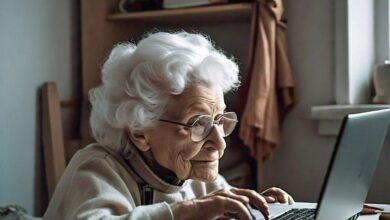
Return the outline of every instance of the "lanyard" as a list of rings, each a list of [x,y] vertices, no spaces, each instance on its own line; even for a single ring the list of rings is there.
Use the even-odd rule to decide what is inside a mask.
[[[141,200],[141,205],[149,205],[153,203],[153,188],[148,184],[140,183],[142,184],[139,184]]]

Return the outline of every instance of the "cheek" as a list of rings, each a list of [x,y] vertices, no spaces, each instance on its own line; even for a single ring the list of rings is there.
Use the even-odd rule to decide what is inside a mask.
[[[182,147],[180,152],[185,160],[190,160],[192,159],[201,151],[203,144],[202,142],[194,142],[190,140],[191,141],[187,141],[187,143]]]
[[[186,132],[182,129],[174,129],[162,128],[155,131],[151,136],[149,141],[151,146],[151,150],[157,162],[162,166],[169,169],[175,173],[175,170],[172,162],[176,160],[177,157],[180,152],[181,146],[184,145],[179,143],[181,142],[185,143]],[[174,138],[166,138],[168,137],[176,137]]]
[[[198,154],[202,146],[202,144],[192,142],[192,141],[188,142],[188,140],[185,144],[178,146],[179,150],[175,153],[175,159],[170,162],[173,163],[169,166],[174,167],[174,171],[179,179],[183,180],[188,179],[188,178],[191,174],[193,166],[192,165],[190,160]]]

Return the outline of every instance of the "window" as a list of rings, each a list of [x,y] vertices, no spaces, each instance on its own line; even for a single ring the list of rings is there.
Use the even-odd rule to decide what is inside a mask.
[[[334,44],[335,58],[334,62],[335,68],[335,95],[336,105],[314,106],[311,109],[311,118],[319,120],[318,131],[320,135],[337,135],[339,131],[342,119],[346,114],[377,110],[390,107],[390,105],[376,105],[372,104],[372,92],[373,90],[372,75],[375,70],[377,65],[384,65],[386,60],[390,60],[390,7],[389,0],[336,0],[334,3],[335,14],[334,15]]]
[[[334,5],[335,9],[335,98],[337,104],[356,104],[371,103],[371,98],[372,85],[371,76],[375,68],[376,64],[382,64],[389,59],[389,4],[388,0],[377,0],[373,1],[367,0],[337,0]]]
[[[385,62],[390,60],[390,7],[389,0],[375,0],[375,31],[376,53],[376,63],[379,64],[384,64]]]

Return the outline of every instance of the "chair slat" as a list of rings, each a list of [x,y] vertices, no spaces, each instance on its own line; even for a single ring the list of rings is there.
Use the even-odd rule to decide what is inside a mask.
[[[64,145],[64,141],[62,124],[61,111],[60,101],[57,87],[54,82],[47,82],[43,85],[42,92],[42,120],[44,153],[45,157],[45,163],[46,179],[49,199],[50,199],[58,182],[66,167]]]

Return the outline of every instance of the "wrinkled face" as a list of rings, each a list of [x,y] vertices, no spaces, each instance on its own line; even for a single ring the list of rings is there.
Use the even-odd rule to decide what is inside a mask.
[[[158,122],[156,127],[145,132],[145,135],[155,160],[161,166],[173,171],[180,180],[191,179],[195,179],[203,181],[212,181],[217,177],[219,160],[222,156],[226,145],[221,128],[214,124],[211,132],[204,140],[197,142],[191,141],[191,130],[187,127],[169,123]],[[172,97],[168,103],[166,110],[161,118],[186,124],[192,124],[197,117],[201,115],[208,115],[217,117],[224,112],[225,106],[222,89],[218,87],[209,87],[198,85],[191,85],[182,94]]]

